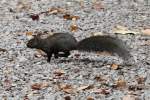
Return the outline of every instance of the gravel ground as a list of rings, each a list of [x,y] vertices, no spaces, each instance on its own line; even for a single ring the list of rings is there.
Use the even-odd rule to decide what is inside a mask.
[[[86,100],[88,97],[88,100],[122,100],[124,97],[124,100],[150,100],[150,46],[145,44],[145,42],[149,41],[150,37],[141,35],[117,35],[113,34],[113,28],[117,25],[125,26],[129,29],[138,31],[145,28],[150,28],[150,2],[141,0],[102,0],[101,3],[105,9],[94,9],[91,0],[84,1],[84,7],[82,7],[78,1],[70,0],[21,0],[23,1],[15,0],[0,0],[0,48],[6,49],[7,51],[0,50],[0,100],[64,100],[65,97],[66,100],[70,100],[69,97],[73,100]],[[111,68],[110,64],[115,63],[120,63],[122,62],[121,58],[114,56],[100,56],[99,54],[75,51],[71,51],[71,56],[67,58],[52,59],[51,63],[46,63],[46,57],[42,56],[34,56],[38,54],[38,51],[34,49],[30,49],[26,47],[26,42],[29,40],[26,35],[26,32],[44,32],[48,31],[53,32],[68,32],[73,35],[79,40],[91,36],[91,33],[96,32],[101,32],[106,33],[109,35],[116,36],[126,42],[131,48],[131,54],[134,56],[136,63],[135,65],[131,66],[120,65],[118,69]],[[53,7],[66,9],[70,14],[75,15],[81,17],[76,22],[77,26],[81,28],[74,32],[70,31],[71,20],[65,20],[63,17],[64,14],[59,13],[57,14],[41,14],[38,21],[30,19],[29,15],[33,14],[37,14],[41,12],[45,11]],[[38,87],[35,83],[39,84]]]

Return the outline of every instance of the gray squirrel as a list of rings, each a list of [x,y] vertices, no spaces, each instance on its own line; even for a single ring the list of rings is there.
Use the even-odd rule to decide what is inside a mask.
[[[34,38],[28,41],[27,46],[27,47],[32,48],[40,49],[46,53],[48,58],[47,61],[50,62],[53,53],[55,58],[62,57],[68,57],[70,55],[70,51],[75,50],[91,52],[97,52],[97,51],[101,52],[106,51],[106,52],[115,53],[126,61],[129,60],[132,55],[130,53],[128,48],[123,41],[117,38],[116,38],[109,36],[92,36],[84,39],[80,41],[77,41],[75,37],[68,33],[56,33],[44,39],[41,39],[39,35],[35,36],[34,37]],[[63,54],[58,53],[60,52],[63,52]]]

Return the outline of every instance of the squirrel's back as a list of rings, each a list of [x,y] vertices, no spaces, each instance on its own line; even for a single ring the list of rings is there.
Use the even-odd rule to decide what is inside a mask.
[[[77,44],[77,39],[76,41],[75,36],[74,38],[71,34],[67,33],[56,33],[53,35],[48,37],[45,41],[47,41],[47,44],[49,44],[53,46],[51,47],[57,50],[74,50],[75,49]]]

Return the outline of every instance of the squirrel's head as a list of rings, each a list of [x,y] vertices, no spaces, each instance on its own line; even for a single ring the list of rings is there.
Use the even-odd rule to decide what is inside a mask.
[[[32,48],[37,48],[39,44],[41,39],[39,35],[36,35],[38,36],[34,36],[31,40],[28,41],[27,46],[27,47]]]

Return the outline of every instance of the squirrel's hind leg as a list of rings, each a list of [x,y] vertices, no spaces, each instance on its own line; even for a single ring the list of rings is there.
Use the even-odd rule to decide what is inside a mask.
[[[58,52],[54,52],[54,55],[55,59],[58,59],[59,55]]]
[[[65,51],[64,53],[64,57],[68,57],[70,55],[70,51]]]

